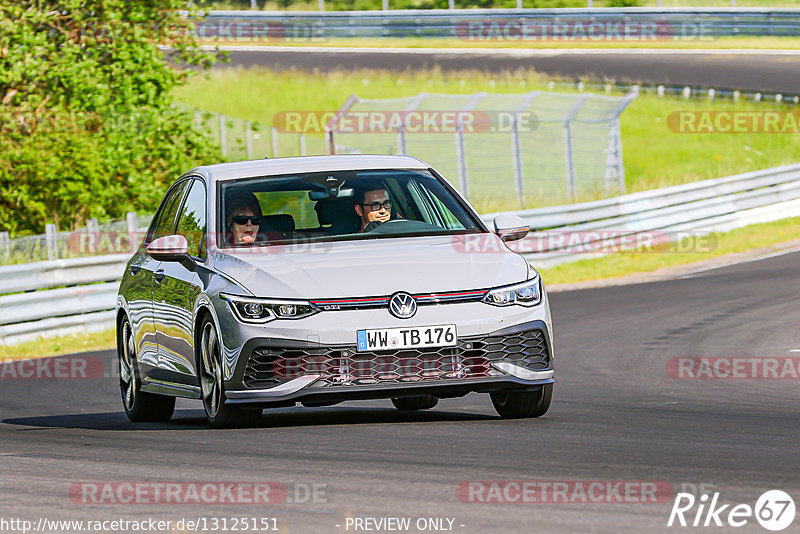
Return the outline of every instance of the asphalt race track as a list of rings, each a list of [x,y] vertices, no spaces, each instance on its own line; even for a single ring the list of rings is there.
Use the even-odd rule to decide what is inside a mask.
[[[556,333],[557,381],[552,410],[539,420],[500,420],[485,395],[443,401],[433,411],[415,414],[397,413],[387,401],[348,403],[328,408],[287,408],[265,413],[258,428],[214,431],[205,425],[199,402],[181,401],[175,418],[168,424],[131,424],[123,415],[115,378],[60,380],[0,379],[0,507],[4,518],[124,519],[203,517],[276,517],[281,532],[307,533],[345,532],[346,517],[439,517],[454,519],[453,532],[730,532],[733,528],[666,528],[674,492],[704,485],[707,491],[719,491],[719,502],[753,504],[762,492],[776,488],[800,496],[799,456],[800,391],[797,380],[731,379],[686,380],[669,378],[666,363],[674,357],[797,357],[800,344],[800,253],[791,253],[662,282],[552,294]],[[291,501],[264,507],[242,504],[75,504],[68,495],[71,485],[89,481],[207,482],[279,482],[288,488]],[[663,481],[672,489],[667,499],[657,503],[464,503],[456,492],[462,481],[515,481]],[[86,355],[101,358],[107,375],[115,367],[111,352]],[[304,487],[322,483],[316,502],[306,502]],[[753,520],[736,532],[766,532]],[[800,532],[799,521],[783,532]]]
[[[571,79],[607,80],[622,83],[640,83],[697,86],[790,94],[800,93],[800,52],[697,51],[631,50],[608,51],[598,50],[486,50],[480,51],[433,49],[382,49],[262,47],[227,47],[232,61],[217,68],[262,66],[280,70],[294,68],[324,71],[337,68],[350,70],[361,68],[386,69],[401,71],[437,67],[445,71],[473,69],[495,72],[532,68],[541,73]]]

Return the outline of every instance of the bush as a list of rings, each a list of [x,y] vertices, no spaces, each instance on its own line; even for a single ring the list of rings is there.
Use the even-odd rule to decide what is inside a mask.
[[[183,65],[208,68],[219,56],[198,50],[189,20],[176,12],[187,4],[180,0],[149,0],[144,2],[121,0],[20,0],[0,5],[0,223],[0,229],[19,234],[43,232],[45,223],[55,222],[62,230],[82,225],[87,217],[121,217],[127,210],[152,210],[168,184],[191,165],[213,162],[220,154],[210,139],[192,131],[190,114],[172,107],[171,90],[184,82],[193,70],[177,68],[166,60],[158,45],[169,45],[175,50],[173,59]]]

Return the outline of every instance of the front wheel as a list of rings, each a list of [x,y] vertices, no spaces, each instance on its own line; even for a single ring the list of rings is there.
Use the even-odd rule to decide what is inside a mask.
[[[248,410],[226,403],[219,338],[213,321],[208,317],[203,321],[201,329],[200,360],[198,367],[204,410],[209,423],[216,428],[224,428],[246,426],[251,426],[260,420],[261,410]]]
[[[491,399],[495,409],[500,416],[504,418],[533,418],[542,416],[548,411],[551,401],[553,389],[553,384],[546,384],[534,391],[522,391],[494,392],[490,393]]]
[[[435,407],[438,403],[438,398],[431,395],[425,395],[423,396],[392,398],[391,400],[396,409],[403,411],[410,411],[428,409]]]
[[[126,415],[132,422],[165,421],[170,419],[174,411],[175,401],[174,397],[153,394],[141,391],[141,379],[139,371],[135,347],[135,341],[129,321],[125,319],[120,325],[117,338],[118,342],[118,355],[121,395]]]

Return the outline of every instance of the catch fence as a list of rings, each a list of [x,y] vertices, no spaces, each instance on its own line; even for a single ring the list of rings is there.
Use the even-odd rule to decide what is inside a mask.
[[[490,210],[492,206],[509,205],[508,198],[516,198],[520,208],[558,202],[624,193],[625,185],[619,114],[639,95],[636,88],[623,97],[584,93],[561,93],[538,91],[520,94],[477,93],[470,95],[449,95],[421,93],[412,97],[388,99],[363,99],[353,95],[325,127],[331,153],[408,154],[424,160],[443,173],[472,202]]]

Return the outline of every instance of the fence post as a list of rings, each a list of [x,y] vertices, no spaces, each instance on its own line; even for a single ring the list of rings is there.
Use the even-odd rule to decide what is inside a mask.
[[[526,95],[514,111],[512,124],[513,128],[511,133],[512,137],[512,157],[516,191],[520,201],[520,208],[525,208],[524,187],[524,174],[522,158],[521,139],[519,125],[519,114],[526,110],[541,92],[537,90],[531,92]]]
[[[55,224],[46,224],[46,228],[45,238],[48,260],[52,260],[57,259],[58,255],[57,238],[57,229]]]
[[[521,208],[525,208],[524,193],[524,182],[522,160],[519,125],[519,118],[518,113],[514,113],[512,120],[513,120],[512,139],[512,153],[516,192],[519,199]]]
[[[10,239],[9,232],[0,232],[0,252],[6,257],[10,257]]]
[[[604,184],[607,191],[611,183],[611,174],[615,174],[619,193],[625,193],[626,187],[625,183],[623,159],[623,152],[621,134],[620,115],[629,104],[640,95],[640,86],[634,85],[629,91],[627,95],[613,111],[610,117],[611,122],[610,126],[608,152],[606,166],[606,173],[604,179]]]
[[[97,218],[91,218],[86,220],[86,231],[89,237],[90,249],[91,253],[95,253],[100,242],[101,241],[99,233],[99,223]]]
[[[397,143],[398,154],[403,155],[407,155],[407,139],[403,124],[402,123],[398,126],[397,137],[396,139]],[[420,92],[408,103],[403,112],[410,112],[416,110],[429,95],[427,92]]]
[[[565,149],[565,158],[567,186],[567,192],[570,199],[574,200],[575,178],[571,125],[571,119],[567,118],[564,122],[563,128]]]
[[[219,114],[220,141],[222,153],[223,157],[227,155],[227,142],[226,131],[225,118],[224,114]]]
[[[137,232],[138,230],[138,215],[134,212],[128,212],[126,216],[127,228],[129,239],[130,250],[133,254],[138,246]]]
[[[565,156],[567,187],[568,196],[574,200],[575,188],[575,175],[572,136],[571,125],[571,121],[584,105],[584,103],[593,95],[587,94],[578,99],[569,110],[564,118],[563,129],[565,152]]]
[[[382,0],[382,10],[384,11],[388,11],[389,9],[389,4],[388,0]]]
[[[468,190],[467,171],[464,136],[461,117],[458,117],[455,138],[458,175],[460,192],[466,198],[468,198]]]
[[[250,9],[253,10],[257,10],[257,0],[251,0],[250,2],[251,6]]]
[[[278,140],[277,138],[278,132],[276,128],[272,126],[271,131],[272,154],[273,159],[274,158],[278,157]]]
[[[326,123],[325,128],[325,136],[327,152],[330,156],[335,154],[335,142],[333,129],[331,128],[329,123]]]
[[[252,159],[253,157],[252,138],[252,134],[251,125],[250,121],[245,121],[246,150],[247,159]]]
[[[406,136],[404,128],[402,124],[398,126],[397,137],[398,154],[403,155],[407,155],[406,140]]]
[[[325,11],[325,4],[324,0],[318,0],[318,3],[319,11]]]
[[[617,118],[614,123],[615,131],[616,157],[617,175],[619,191],[621,193],[625,193],[626,189],[623,161],[623,151],[621,135],[621,130],[619,118]]]
[[[303,156],[307,155],[306,142],[306,138],[304,133],[300,133],[299,135],[299,139],[300,155]]]
[[[448,9],[452,9],[451,10],[455,9],[455,1],[453,0],[448,0]]]
[[[606,168],[604,176],[604,187],[606,191],[611,190],[612,178],[616,178],[617,184],[620,188],[620,193],[624,192],[624,176],[620,182],[621,162],[621,149],[620,126],[618,117],[614,117],[611,122],[609,134],[609,139],[607,151]]]
[[[202,122],[201,118],[201,114],[199,110],[195,110],[194,115],[194,128],[199,131],[201,128]]]

